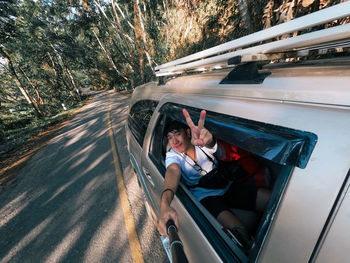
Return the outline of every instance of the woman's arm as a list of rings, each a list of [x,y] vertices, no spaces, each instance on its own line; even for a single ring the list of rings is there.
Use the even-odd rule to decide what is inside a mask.
[[[176,211],[170,205],[173,199],[180,181],[181,175],[181,169],[178,163],[173,163],[168,166],[165,174],[165,178],[160,203],[160,211],[159,216],[158,229],[161,235],[167,235],[166,230],[166,224],[169,219],[173,219],[178,229],[179,227],[178,220]]]

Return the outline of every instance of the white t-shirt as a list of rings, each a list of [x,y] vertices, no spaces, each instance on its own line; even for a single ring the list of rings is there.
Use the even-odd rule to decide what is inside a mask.
[[[187,185],[196,185],[200,179],[202,175],[192,166],[195,165],[193,160],[184,154],[180,153],[173,149],[170,149],[166,154],[166,158],[165,162],[166,168],[173,163],[177,163],[181,167],[182,175],[183,179]],[[214,159],[216,158],[212,155],[217,151],[217,143],[213,148],[209,148],[203,147],[202,150],[197,146],[195,146],[195,151],[197,158],[197,163],[201,168],[207,172],[210,172],[213,168],[213,164],[211,160],[209,160],[205,153]],[[223,189],[212,189],[197,187],[189,189],[196,199],[200,201],[202,199],[209,196],[218,196],[222,195],[226,192],[230,185]]]

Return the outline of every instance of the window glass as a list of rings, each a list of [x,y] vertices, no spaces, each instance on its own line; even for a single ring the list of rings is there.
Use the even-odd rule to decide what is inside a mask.
[[[140,145],[142,146],[147,127],[155,109],[158,103],[157,101],[149,100],[143,100],[134,104],[131,109],[128,118],[128,125],[131,131]]]
[[[164,125],[166,121],[166,119],[164,115],[160,115],[157,122],[156,126],[154,128],[151,139],[149,155],[153,162],[164,165],[164,158],[165,154],[164,150],[166,149],[167,140],[163,139],[163,133]]]

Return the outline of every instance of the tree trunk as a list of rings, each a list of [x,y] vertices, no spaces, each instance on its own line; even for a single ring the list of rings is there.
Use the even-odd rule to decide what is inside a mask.
[[[266,4],[264,8],[264,11],[262,19],[263,29],[270,28],[273,24],[273,10],[274,2],[273,0],[269,0]]]
[[[116,35],[121,39],[122,39],[127,50],[127,53],[129,57],[133,64],[132,67],[134,67],[136,63],[134,57],[135,57],[132,53],[133,48],[131,47],[130,49],[130,43],[133,44],[133,39],[125,33],[125,32],[120,22],[119,17],[115,9],[115,5],[121,12],[119,5],[113,1],[112,2],[113,11],[115,15],[115,17],[117,21],[117,27],[113,21],[111,21],[104,11],[101,5],[97,0],[93,0],[96,5],[100,11],[112,27]],[[125,18],[124,15],[123,13],[123,17]]]
[[[61,57],[61,59],[65,69],[68,74],[69,79],[73,86],[73,88],[77,94],[78,99],[81,100],[81,96],[80,95],[81,93],[80,89],[78,89],[76,85],[74,80],[73,75],[72,75],[70,70],[63,60]]]
[[[133,69],[137,63],[136,64],[135,56],[132,52],[135,48],[133,47],[134,43],[133,39],[127,34],[125,32],[120,22],[120,20],[118,14],[115,9],[116,6],[120,12],[121,12],[124,19],[125,19],[124,13],[121,10],[117,2],[112,1],[112,6],[115,17],[117,21],[117,25],[108,17],[98,0],[93,0],[96,5],[100,11],[113,28],[115,35],[119,37],[125,45],[127,52],[126,51],[128,58],[129,56],[129,61],[133,62],[130,64]],[[127,56],[125,54],[121,53],[123,56]],[[127,24],[130,24],[129,20]],[[120,49],[117,50],[120,51]],[[129,46],[132,45],[131,47]]]
[[[72,87],[71,86],[71,82],[69,85],[65,79],[65,75],[64,77],[65,71],[65,70],[62,58],[56,49],[53,44],[50,44],[50,45],[54,52],[56,56],[58,61],[58,65],[60,66],[62,73],[62,79],[65,85],[67,86],[68,90],[72,90],[74,88]],[[54,64],[53,60],[52,61]]]
[[[144,65],[143,55],[143,51],[141,47],[142,36],[142,32],[140,21],[138,14],[138,2],[135,0],[134,1],[134,23],[136,42],[136,48],[138,52],[139,56],[139,68],[141,80],[143,81],[144,77],[143,71]]]
[[[25,77],[35,92],[36,94],[36,98],[38,99],[36,99],[39,104],[43,104],[43,101],[41,97],[37,88],[28,76],[22,68],[22,67],[19,66],[19,68],[22,73]]]
[[[153,70],[152,62],[151,57],[149,53],[150,48],[147,39],[147,33],[145,29],[142,17],[142,15],[140,7],[139,0],[133,0],[135,1],[134,6],[135,17],[139,22],[137,23],[139,26],[141,37],[144,47],[144,52],[147,58],[149,65],[152,69]],[[136,25],[135,27],[135,34],[136,32]],[[154,52],[151,53],[154,54]]]
[[[54,59],[48,51],[47,54],[51,63],[55,76],[56,77],[55,82],[53,80],[51,85],[58,88],[53,90],[57,93],[58,98],[59,97],[58,93],[60,92],[59,89],[59,87],[64,86],[62,87],[67,87],[67,88],[69,92],[72,96],[73,98],[75,97],[71,92],[69,84],[70,86],[70,84],[66,82],[66,81],[63,74],[64,74],[62,66],[58,65],[57,67],[55,60],[54,62]],[[62,73],[62,74],[60,73],[61,71]]]
[[[135,64],[135,62],[133,57],[131,58],[130,56],[129,58],[126,56],[125,55],[120,48],[120,45],[116,43],[115,39],[111,36],[109,32],[107,32],[108,36],[109,36],[110,40],[113,44],[116,49],[119,53],[125,62],[131,66],[132,68]]]
[[[127,24],[133,29],[131,30],[135,30],[135,29],[131,22],[128,20],[123,12],[117,2],[114,1],[116,0],[112,0],[112,4],[113,4],[115,5],[122,16],[125,21],[126,19]]]
[[[238,0],[239,7],[240,13],[242,20],[244,28],[250,33],[252,32],[252,25],[250,16],[248,12],[248,0]]]
[[[1,46],[0,47],[0,51],[8,63],[10,71],[11,72],[18,87],[20,91],[29,105],[34,108],[35,112],[36,113],[38,117],[42,117],[43,115],[38,106],[32,99],[22,84],[16,72],[11,59],[9,56]]]
[[[114,62],[104,47],[97,35],[95,31],[93,30],[92,30],[101,48],[104,52],[106,56],[112,65],[112,66],[114,69],[118,74],[119,75],[125,80],[127,81],[129,80],[123,73],[119,71]]]
[[[49,58],[52,65],[52,67],[54,71],[56,77],[58,80],[58,74],[56,68],[55,63],[50,53],[48,51],[47,53]]]
[[[123,39],[127,50],[130,58],[134,58],[133,57],[131,53],[130,49],[125,36],[126,35],[120,21],[118,13],[117,13],[115,8],[116,6],[113,0],[112,0],[112,4],[113,12],[117,22],[117,25],[121,33],[121,36]]]
[[[63,80],[63,81],[68,88],[73,98],[81,99],[80,97],[80,93],[76,86],[73,78],[68,67],[65,64],[61,56],[52,43],[50,45],[58,58],[59,62],[60,62],[63,74],[62,78]],[[65,81],[64,77],[64,73],[66,73],[68,76],[69,81]],[[76,91],[76,96],[75,93],[71,91],[74,90]],[[72,86],[70,89],[71,84]],[[68,84],[69,82],[70,84]]]

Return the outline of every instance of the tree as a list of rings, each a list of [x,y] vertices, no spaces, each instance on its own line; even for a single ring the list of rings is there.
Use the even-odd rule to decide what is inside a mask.
[[[15,0],[11,0],[3,1],[5,0],[0,0],[0,38],[1,42],[0,44],[4,44],[10,37],[14,35],[15,31],[15,20],[16,16],[15,5]]]
[[[97,89],[109,89],[117,87],[131,90],[136,86],[154,79],[154,66],[203,50],[222,43],[277,24],[340,2],[340,0],[329,1],[303,0],[262,0],[258,1],[238,0],[195,0],[191,1],[183,0],[85,0],[53,1],[41,0],[0,0],[0,41],[2,61],[4,65],[0,67],[1,85],[0,103],[5,101],[18,106],[29,105],[38,113],[48,116],[55,114],[63,110],[61,104],[72,105],[80,99],[80,87],[87,86]]]
[[[23,85],[20,80],[16,72],[12,61],[10,57],[6,52],[3,47],[0,46],[0,52],[6,60],[9,68],[9,70],[13,76],[16,83],[20,91],[29,105],[33,107],[37,115],[40,117],[43,115],[39,108],[37,104],[31,97],[28,92]]]

